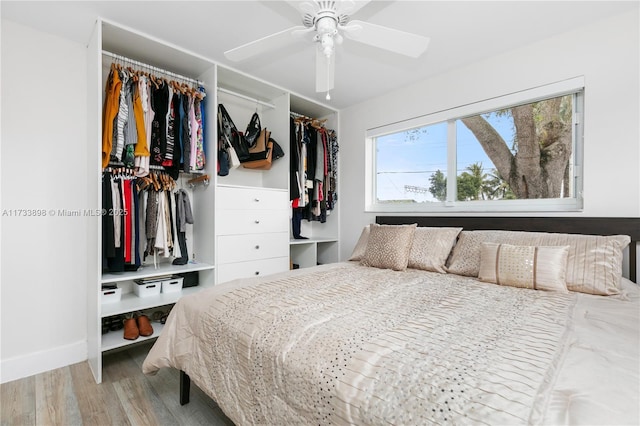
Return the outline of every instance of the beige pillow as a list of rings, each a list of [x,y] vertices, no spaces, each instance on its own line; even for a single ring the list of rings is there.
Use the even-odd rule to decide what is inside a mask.
[[[481,260],[478,278],[482,281],[494,283],[501,285],[531,289],[561,292],[568,292],[566,284],[566,270],[569,246],[518,246],[506,244],[488,243],[483,243],[481,249]]]
[[[458,235],[463,228],[431,227],[419,227],[416,228],[413,242],[409,257],[408,268],[418,269],[435,272],[446,273],[444,266]]]
[[[398,271],[402,271],[406,269],[413,240],[417,224],[405,225],[385,225],[371,224],[369,236],[364,255],[361,260],[361,265],[385,269],[390,269]]]
[[[370,225],[366,225],[363,229],[361,234],[356,244],[349,260],[354,261],[360,261],[365,252],[366,247],[370,231]]]
[[[481,246],[483,242],[490,242],[515,245],[542,246],[569,246],[566,281],[568,290],[573,291],[599,295],[614,295],[620,293],[620,282],[622,274],[622,267],[623,251],[630,242],[630,237],[625,235],[604,236],[516,231],[500,231],[496,230],[482,231],[467,231],[463,230],[460,234],[447,266],[447,272],[460,275],[477,277],[479,273]]]

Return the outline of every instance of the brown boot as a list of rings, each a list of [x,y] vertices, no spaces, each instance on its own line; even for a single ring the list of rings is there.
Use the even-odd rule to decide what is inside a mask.
[[[146,315],[139,315],[137,318],[137,325],[139,330],[139,334],[142,336],[150,336],[152,335],[154,331],[149,319]]]
[[[128,318],[124,320],[124,339],[131,340],[136,340],[139,336],[139,330],[135,318]]]

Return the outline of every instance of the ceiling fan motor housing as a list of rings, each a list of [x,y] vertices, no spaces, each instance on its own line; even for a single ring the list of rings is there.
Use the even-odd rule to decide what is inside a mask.
[[[303,24],[308,28],[315,28],[316,34],[313,41],[319,42],[321,51],[326,57],[330,57],[334,51],[335,43],[341,44],[342,38],[338,32],[338,27],[347,23],[349,18],[347,14],[338,14],[336,10],[336,1],[315,1],[316,9],[314,14],[306,13],[303,18]]]

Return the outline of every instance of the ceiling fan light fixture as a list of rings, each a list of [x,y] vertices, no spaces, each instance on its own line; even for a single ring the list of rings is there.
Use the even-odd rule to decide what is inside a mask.
[[[320,47],[324,55],[328,57],[331,57],[334,51],[334,42],[333,37],[329,34],[323,34],[320,38]]]

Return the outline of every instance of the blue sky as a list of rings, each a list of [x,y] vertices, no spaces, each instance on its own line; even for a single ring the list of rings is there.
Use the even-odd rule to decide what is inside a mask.
[[[429,192],[423,194],[404,191],[405,184],[425,188],[429,188],[429,178],[437,169],[446,174],[447,168],[447,122],[424,127],[414,131],[397,133],[377,138],[377,148],[378,200],[389,200],[414,199],[418,201],[435,201]],[[481,162],[485,173],[491,172],[494,166],[474,136],[461,121],[457,121],[457,174],[461,173],[470,165],[477,162]],[[485,116],[507,143],[512,144],[514,134],[513,123],[511,117],[500,117],[493,113]]]

